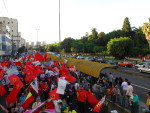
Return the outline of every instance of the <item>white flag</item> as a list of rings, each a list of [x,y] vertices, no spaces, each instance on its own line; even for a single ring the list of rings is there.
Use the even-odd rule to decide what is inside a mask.
[[[58,81],[58,87],[56,93],[60,94],[64,94],[64,92],[66,88],[67,81],[59,78]]]
[[[30,86],[31,85],[34,90],[38,93],[38,89],[37,78],[36,78],[31,82]]]

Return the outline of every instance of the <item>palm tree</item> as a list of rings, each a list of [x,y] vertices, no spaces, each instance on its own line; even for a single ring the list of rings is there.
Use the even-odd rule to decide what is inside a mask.
[[[144,32],[149,45],[149,49],[150,47],[150,19],[149,17],[149,22],[144,23],[144,25],[142,27],[142,31]]]

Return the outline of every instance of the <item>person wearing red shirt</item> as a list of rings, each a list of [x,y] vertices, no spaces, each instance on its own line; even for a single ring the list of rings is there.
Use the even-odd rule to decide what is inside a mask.
[[[85,91],[83,87],[81,87],[81,88],[77,90],[78,96],[77,98],[78,102],[79,109],[80,113],[85,113],[85,109],[86,97],[86,89]]]

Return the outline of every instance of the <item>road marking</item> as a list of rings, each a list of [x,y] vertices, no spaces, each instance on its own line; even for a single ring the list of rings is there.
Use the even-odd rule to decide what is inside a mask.
[[[142,88],[148,90],[150,90],[149,88],[147,88],[137,85],[132,83],[132,85]]]

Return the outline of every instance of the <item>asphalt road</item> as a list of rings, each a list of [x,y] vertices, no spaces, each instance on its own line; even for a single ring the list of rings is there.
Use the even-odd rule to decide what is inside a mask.
[[[146,95],[148,91],[149,93],[150,89],[150,74],[143,73],[139,73],[136,69],[132,68],[127,68],[121,67],[121,68],[119,67],[118,69],[114,70],[107,69],[102,72],[110,73],[108,72],[111,72],[112,73],[114,77],[122,77],[124,79],[126,78],[132,83],[134,91],[138,94],[141,102],[145,103],[146,101],[147,96]]]

